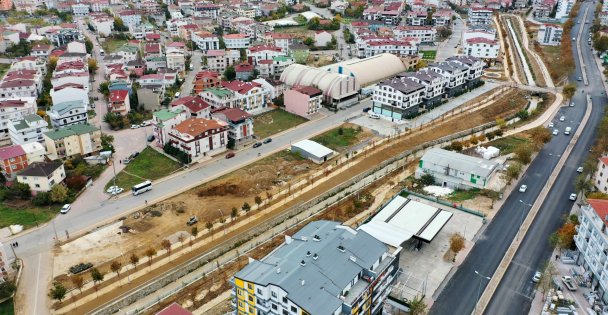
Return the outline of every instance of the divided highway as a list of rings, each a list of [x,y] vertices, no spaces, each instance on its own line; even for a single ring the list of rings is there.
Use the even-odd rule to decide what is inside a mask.
[[[489,281],[477,275],[475,271],[484,276],[492,276],[508,248],[515,237],[522,222],[522,218],[531,208],[525,204],[533,204],[567,146],[571,138],[563,134],[565,127],[572,127],[574,133],[585,113],[586,93],[590,94],[593,104],[593,113],[567,161],[542,205],[536,218],[531,226],[488,307],[485,314],[528,314],[533,296],[532,275],[551,254],[552,250],[547,237],[562,224],[562,216],[570,211],[572,204],[567,198],[574,190],[573,183],[576,176],[576,168],[583,162],[594,139],[595,129],[600,122],[606,101],[600,72],[595,65],[594,57],[590,49],[581,48],[589,80],[589,87],[578,82],[578,91],[574,98],[575,107],[562,107],[557,116],[565,116],[565,122],[560,122],[554,119],[556,129],[560,131],[539,153],[516,186],[527,184],[528,190],[524,193],[520,193],[516,190],[508,196],[500,210],[482,233],[466,259],[448,282],[431,308],[431,314],[472,314],[480,294],[479,287],[483,291]],[[583,37],[582,43],[585,43],[589,26],[582,21],[573,28],[572,33]],[[594,3],[586,2],[581,6],[577,20],[582,20],[583,13],[589,7],[588,21],[593,17]],[[576,72],[569,79],[574,82],[582,74],[575,47]],[[585,27],[585,32],[579,33],[579,27]]]

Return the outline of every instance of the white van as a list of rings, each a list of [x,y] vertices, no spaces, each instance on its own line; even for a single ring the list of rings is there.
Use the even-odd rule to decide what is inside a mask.
[[[176,92],[174,96],[175,99],[178,99],[180,95],[180,92]]]
[[[566,127],[565,131],[564,132],[565,135],[569,135],[572,129],[570,128],[572,127]]]
[[[375,119],[380,119],[380,115],[376,113],[370,112],[369,115],[370,118]]]

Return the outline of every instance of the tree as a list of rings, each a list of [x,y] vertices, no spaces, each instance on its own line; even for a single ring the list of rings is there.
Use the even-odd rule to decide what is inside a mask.
[[[514,151],[515,154],[519,162],[523,164],[528,164],[531,160],[531,156],[533,151],[530,145],[519,145]]]
[[[66,186],[62,184],[55,184],[57,185],[53,186],[50,192],[50,200],[54,203],[63,203],[67,200],[68,196],[68,190]]]
[[[415,67],[415,70],[419,70],[423,68],[426,68],[428,66],[428,62],[426,60],[420,59],[417,63]]]
[[[429,173],[424,173],[420,178],[420,182],[423,186],[427,186],[432,185],[435,183],[435,179],[433,175]]]
[[[9,194],[8,194],[10,198],[17,198],[25,200],[31,198],[31,191],[29,185],[27,184],[17,182],[13,182],[13,183],[9,189]]]
[[[232,207],[231,214],[231,221],[234,221],[235,218],[238,217],[238,209],[236,207]]]
[[[0,186],[4,186],[6,184],[7,180],[4,174],[2,173],[0,173]]]
[[[553,276],[557,274],[557,270],[555,266],[551,261],[547,261],[544,266],[541,277],[539,281],[538,286],[539,290],[542,292],[543,296],[543,301],[545,300],[547,292],[551,289],[553,285],[552,280]]]
[[[96,59],[90,58],[89,58],[87,62],[88,63],[89,73],[91,74],[95,74],[98,68],[97,62]]]
[[[151,266],[151,260],[154,255],[156,255],[157,252],[156,251],[154,248],[148,248],[145,253],[145,254],[148,258],[148,265]]]
[[[112,261],[111,266],[110,264],[110,269],[117,274],[118,278],[120,278],[120,272],[122,265],[122,263],[118,261]]]
[[[87,37],[85,39],[85,47],[86,51],[88,54],[92,54],[94,46],[93,42]]]
[[[314,43],[314,39],[310,37],[306,37],[303,42],[304,44],[308,46],[312,46]]]
[[[208,230],[211,234],[212,233],[213,225],[214,224],[210,221],[207,221],[205,225],[205,226]]]
[[[589,180],[587,175],[583,173],[584,174],[579,174],[575,179],[574,186],[575,184],[575,190],[578,191],[583,192],[581,193],[585,194],[585,192],[590,191],[592,190],[594,186],[592,181],[590,179]]]
[[[59,282],[55,282],[53,286],[50,291],[50,297],[55,300],[57,300],[60,302],[64,299],[67,292],[67,290],[63,284]]]
[[[562,93],[566,99],[571,100],[574,95],[576,92],[576,85],[573,83],[567,83],[563,88]]]
[[[246,211],[244,212],[249,212],[251,209],[250,205],[246,202],[245,202],[242,207],[242,210]]]
[[[541,147],[551,139],[551,133],[548,128],[541,127],[537,127],[528,131],[528,132],[536,147],[540,149]]]
[[[453,151],[459,152],[463,150],[463,146],[462,142],[458,141],[453,141],[450,145],[450,149]]]
[[[219,46],[220,50],[222,50],[226,48],[225,42],[223,38],[223,37],[220,36],[219,39]],[[221,27],[220,28],[221,30]]]
[[[572,249],[574,235],[576,234],[576,225],[571,222],[567,222],[559,229],[558,229],[556,233],[558,241],[558,247],[561,252],[561,249]]]
[[[465,240],[463,236],[459,233],[455,233],[451,235],[450,240],[450,250],[456,255],[463,249],[465,244],[464,245]]]
[[[254,198],[254,202],[257,204],[258,208],[259,209],[262,202],[262,198],[260,196],[256,195]]]
[[[509,182],[513,179],[517,178],[519,175],[522,169],[522,164],[516,161],[514,161],[507,167],[506,174],[508,182]]]
[[[123,21],[120,17],[116,16],[114,19],[114,30],[118,32],[121,32],[128,31],[128,27],[125,26]]]
[[[104,280],[104,274],[97,269],[98,268],[93,268],[91,271],[91,277],[94,283],[94,285],[97,291],[97,287],[98,283]]]
[[[80,275],[74,275],[70,279],[75,288],[77,288],[82,294],[82,288],[84,284],[84,278]]]
[[[192,227],[191,231],[191,235],[196,238],[198,234],[198,229],[195,225],[194,227]]]
[[[608,50],[608,37],[603,36],[599,36],[599,38],[595,39],[593,45],[594,49],[600,52],[604,52],[604,51]]]
[[[16,286],[14,282],[10,281],[5,281],[1,283],[0,284],[0,299],[10,298],[9,297],[15,292],[16,288]]]
[[[506,123],[505,119],[501,118],[497,118],[496,121],[497,126],[501,129],[504,129],[506,127]]]
[[[226,80],[231,81],[235,79],[236,77],[236,72],[233,66],[227,66],[224,72],[224,76]]]
[[[106,98],[108,97],[110,92],[109,89],[109,83],[110,82],[106,81],[99,84],[99,86],[98,91],[103,94]]]
[[[132,253],[130,257],[130,262],[136,270],[137,266],[138,262],[139,262],[139,258],[137,254],[136,253]]]
[[[427,313],[427,309],[428,307],[424,301],[422,296],[416,296],[410,301],[409,302],[409,306],[410,310],[409,314],[412,315],[423,315]]]
[[[171,255],[171,242],[167,239],[165,239],[161,241],[161,247],[165,249],[169,256]]]

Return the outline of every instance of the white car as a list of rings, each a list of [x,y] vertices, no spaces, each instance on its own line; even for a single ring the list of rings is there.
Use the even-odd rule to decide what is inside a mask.
[[[62,214],[66,214],[70,211],[71,207],[71,204],[63,204],[65,205],[61,208],[60,213]]]
[[[563,121],[561,122],[565,121],[565,116],[561,116],[559,119],[559,121]]]
[[[373,119],[380,119],[380,115],[376,113],[372,113],[374,112],[370,113],[369,112],[369,117]]]
[[[140,126],[135,124],[133,124],[132,126],[131,124],[131,129],[136,129],[140,128]]]
[[[112,186],[108,188],[106,192],[113,195],[119,194],[123,192],[124,190],[123,188],[116,186]]]
[[[150,125],[152,123],[149,121],[143,121],[140,125],[140,127],[145,127]]]
[[[521,185],[519,189],[519,192],[523,193],[526,192],[527,188],[527,185]]]
[[[532,282],[537,283],[539,282],[542,276],[541,272],[537,271],[536,271],[532,279]]]
[[[574,101],[571,101],[569,105],[570,107],[574,107],[575,105]]]
[[[571,195],[570,193],[569,200],[574,201],[576,201],[577,197],[577,194],[573,193]]]
[[[559,130],[558,129],[554,129],[552,133],[554,135],[558,135],[559,134]]]
[[[577,170],[578,173],[582,173],[584,170],[585,169],[581,166],[582,167],[578,167]]]
[[[550,122],[548,126],[548,128],[553,128],[554,127],[554,123],[552,122]]]

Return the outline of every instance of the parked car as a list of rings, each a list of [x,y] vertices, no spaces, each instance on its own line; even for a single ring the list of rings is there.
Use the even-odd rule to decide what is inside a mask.
[[[580,75],[577,79],[577,81],[582,81],[582,77]]]
[[[562,276],[561,279],[563,283],[564,283],[568,290],[572,291],[576,291],[577,290],[577,286],[575,284],[573,280],[570,276]]]
[[[131,159],[130,158],[127,158],[123,159],[122,163],[125,164],[125,165],[130,163]]]
[[[548,125],[548,128],[553,128],[554,127],[554,123],[552,122],[551,121]]]
[[[147,141],[150,142],[154,141],[155,140],[155,136],[154,135],[150,135],[147,137]]]
[[[582,173],[584,170],[585,169],[581,166],[577,168],[577,172],[580,173]]]
[[[576,201],[577,197],[577,194],[576,193],[572,193],[571,195],[570,193],[569,200],[574,201]]]
[[[64,206],[60,209],[60,213],[63,214],[67,214],[71,209],[71,204],[64,204]]]
[[[230,153],[226,154],[225,158],[228,159],[229,159],[235,156],[236,154],[233,152],[228,152]]]
[[[263,141],[264,144],[268,144],[268,143],[272,142],[272,138],[267,138],[264,140]]]
[[[559,130],[558,129],[554,129],[552,133],[554,135],[558,135],[559,134]]]
[[[527,185],[521,185],[519,189],[519,192],[523,193],[526,192],[527,188]]]
[[[106,192],[112,195],[117,195],[123,192],[124,190],[123,188],[116,186],[111,186]]]
[[[135,152],[131,154],[131,159],[132,159],[136,158],[139,154],[138,150],[137,152],[136,150]]]
[[[197,223],[198,222],[198,218],[195,216],[191,216],[187,222],[187,225],[190,226],[191,226]]]
[[[569,105],[570,107],[574,107],[575,105],[574,101],[571,101]]]
[[[565,121],[565,116],[561,116],[559,119],[560,122],[561,120],[561,122]]]
[[[252,147],[255,148],[257,148],[263,145],[262,144],[261,142],[257,142],[255,143],[254,143]]]
[[[370,111],[371,109],[371,107],[367,107],[363,109],[363,112],[366,113]]]
[[[139,125],[142,127],[148,126],[152,124],[151,123],[150,121],[144,121]]]
[[[537,283],[539,282],[542,276],[541,272],[537,271],[536,271],[532,279],[532,282]]]
[[[133,124],[131,127],[131,129],[136,129],[140,128],[140,125]]]
[[[369,117],[373,119],[380,119],[380,115],[376,113],[372,113],[374,112],[370,113],[369,112]]]

